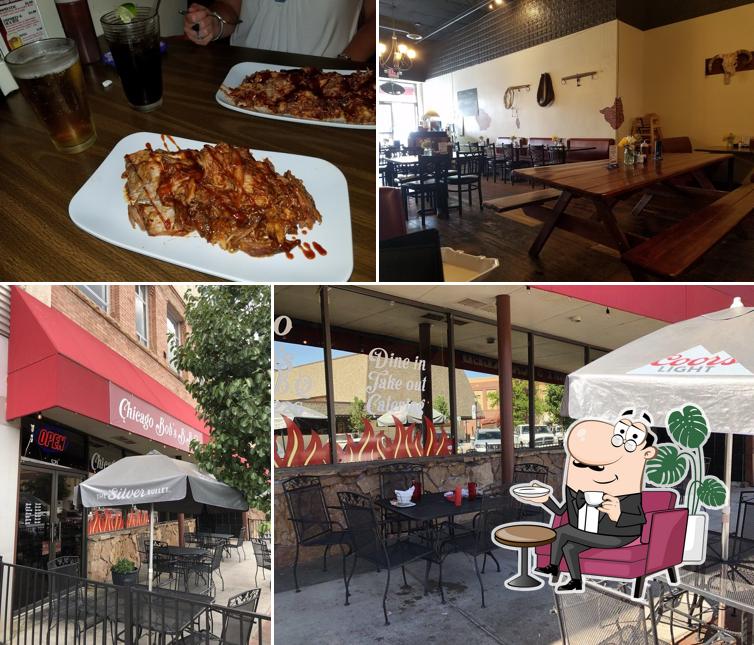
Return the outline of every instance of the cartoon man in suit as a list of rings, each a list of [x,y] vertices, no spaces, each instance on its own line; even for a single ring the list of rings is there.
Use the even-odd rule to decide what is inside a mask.
[[[551,576],[552,585],[558,583],[560,560],[565,558],[571,580],[555,588],[558,593],[583,591],[579,559],[580,554],[590,548],[616,548],[626,545],[639,537],[646,520],[642,505],[642,493],[646,463],[656,455],[655,436],[650,430],[653,421],[646,412],[634,417],[632,410],[626,410],[616,424],[600,420],[581,420],[573,424],[569,429],[566,441],[566,463],[563,501],[559,503],[548,494],[534,498],[521,498],[521,502],[542,505],[558,517],[567,511],[569,521],[556,529],[557,536],[551,547],[550,564],[535,571]]]

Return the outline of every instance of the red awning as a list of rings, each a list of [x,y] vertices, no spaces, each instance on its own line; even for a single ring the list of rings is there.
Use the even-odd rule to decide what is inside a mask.
[[[11,311],[6,418],[13,419],[57,407],[124,429],[166,445],[187,451],[191,437],[206,444],[210,430],[198,418],[192,406],[57,310],[51,308],[17,287],[11,289]]]

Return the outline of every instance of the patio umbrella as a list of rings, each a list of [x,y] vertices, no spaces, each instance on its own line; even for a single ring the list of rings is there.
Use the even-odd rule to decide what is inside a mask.
[[[150,511],[149,590],[152,590],[153,564],[153,544],[154,534],[153,513],[155,509],[176,512],[200,512],[206,508],[226,509],[244,511],[248,510],[248,505],[241,492],[219,481],[213,476],[192,463],[171,458],[156,451],[152,451],[146,455],[124,457],[79,484],[77,495],[84,507],[119,506],[148,506]]]
[[[649,412],[655,420],[664,419],[667,412],[685,403],[692,403],[702,409],[710,422],[712,431],[725,433],[725,485],[731,490],[732,434],[754,434],[754,343],[754,308],[744,306],[737,297],[730,308],[666,326],[607,354],[567,376],[562,412],[571,418],[600,417],[617,417],[627,407]],[[722,513],[722,559],[727,562],[730,525],[730,500],[729,495]]]
[[[421,423],[423,420],[423,407],[421,403],[417,402],[410,402],[396,408],[380,416],[377,420],[377,426],[395,426],[394,416],[403,424],[414,423]],[[445,414],[433,409],[432,414],[433,417],[432,421],[436,424],[443,424],[446,420]]]
[[[274,407],[274,429],[279,430],[287,428],[283,415],[292,420],[296,418],[315,419],[327,419],[326,415],[300,404],[286,401],[276,401]]]

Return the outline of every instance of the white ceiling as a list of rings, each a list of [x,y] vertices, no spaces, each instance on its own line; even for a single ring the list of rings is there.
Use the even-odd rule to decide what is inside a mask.
[[[481,317],[495,323],[495,296],[503,294],[510,294],[512,321],[514,326],[612,350],[663,326],[663,322],[614,309],[607,315],[605,307],[562,295],[516,285],[443,285],[429,286],[377,285],[372,290]],[[333,325],[364,332],[417,341],[419,323],[428,321],[424,316],[429,312],[417,307],[369,297],[360,294],[333,288],[330,293],[330,317]],[[275,287],[275,314],[317,322],[320,316],[317,287]],[[583,349],[579,346],[539,337],[535,337],[535,363],[539,366],[567,373],[583,365]],[[457,349],[497,358],[496,327],[481,322],[465,321],[454,329]],[[525,333],[513,331],[513,362],[526,364],[527,360],[527,341]],[[433,344],[444,348],[447,343],[445,322],[439,321],[432,325],[431,334]],[[580,318],[582,322],[574,322],[572,318]]]

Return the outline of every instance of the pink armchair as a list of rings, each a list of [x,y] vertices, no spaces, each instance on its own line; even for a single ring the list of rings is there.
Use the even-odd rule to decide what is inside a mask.
[[[639,538],[625,546],[614,549],[589,549],[580,555],[581,570],[583,575],[624,579],[634,579],[633,598],[641,598],[644,593],[644,582],[647,577],[666,570],[671,583],[677,583],[676,567],[682,563],[688,512],[686,508],[676,508],[677,496],[676,491],[650,490],[642,493],[642,505],[647,521]],[[536,548],[537,567],[549,566],[550,545]],[[567,512],[560,516],[554,516],[552,527],[556,528],[568,521]],[[560,571],[568,571],[564,559],[560,563]]]

